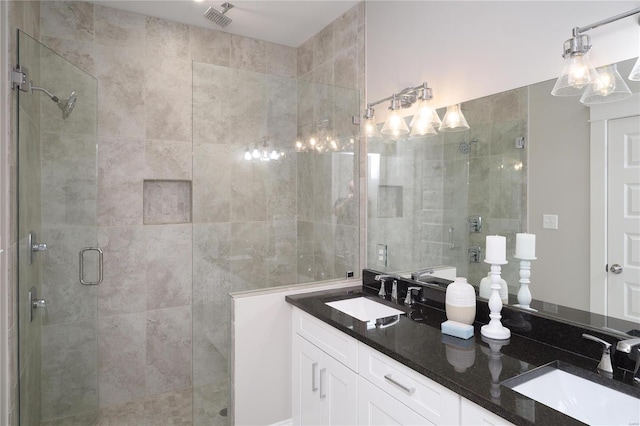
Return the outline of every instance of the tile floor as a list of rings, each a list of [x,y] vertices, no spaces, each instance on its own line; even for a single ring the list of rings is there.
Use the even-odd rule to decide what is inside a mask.
[[[143,399],[101,409],[97,417],[95,413],[76,416],[44,422],[41,426],[191,426],[225,426],[229,424],[228,417],[223,417],[218,413],[227,406],[228,394],[228,380],[220,381],[198,386],[194,388],[178,390],[152,396]]]

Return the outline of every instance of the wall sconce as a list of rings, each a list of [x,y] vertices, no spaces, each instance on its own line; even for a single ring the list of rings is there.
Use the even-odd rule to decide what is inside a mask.
[[[555,96],[574,96],[583,95],[581,102],[587,105],[619,100],[627,96],[626,92],[630,93],[629,89],[615,68],[612,70],[608,67],[604,67],[598,71],[593,68],[589,62],[587,54],[591,47],[589,36],[582,33],[624,18],[640,13],[640,8],[631,10],[597,22],[583,27],[575,27],[572,31],[572,37],[563,43],[563,57],[565,61],[561,75],[557,80],[551,93]],[[640,67],[637,62],[636,65],[629,78],[634,77],[640,79]],[[607,73],[601,79],[600,72]]]
[[[373,106],[391,100],[390,113],[380,132],[393,138],[409,133],[411,137],[437,135],[438,131],[462,131],[470,128],[458,104],[447,108],[448,120],[446,115],[443,123],[434,109],[429,106],[428,101],[433,98],[432,89],[428,87],[426,82],[419,86],[407,88],[388,97],[368,104],[363,117],[361,136],[370,138],[378,136],[376,125]],[[416,112],[408,126],[400,113],[402,109],[410,107],[418,101]],[[356,116],[353,123],[357,123]]]

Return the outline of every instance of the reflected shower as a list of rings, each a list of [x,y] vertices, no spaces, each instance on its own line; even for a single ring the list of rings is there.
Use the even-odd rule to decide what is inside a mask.
[[[49,96],[57,105],[62,111],[64,119],[68,118],[75,106],[77,98],[75,91],[70,92],[68,99],[60,99],[44,88],[33,86],[29,87],[33,93],[33,89],[34,90],[43,92]]]

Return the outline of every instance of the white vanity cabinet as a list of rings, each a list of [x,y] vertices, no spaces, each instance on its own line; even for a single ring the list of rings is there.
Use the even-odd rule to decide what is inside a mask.
[[[491,412],[464,398],[461,398],[461,425],[474,425],[497,426],[514,426],[513,424]]]
[[[458,395],[454,392],[361,342],[294,307],[293,312],[293,425],[474,425],[483,424],[492,425],[510,425],[507,421]]]
[[[293,365],[293,425],[355,425],[357,421],[357,373],[350,368],[357,367],[357,353],[358,341],[298,310],[294,308]],[[335,358],[344,359],[350,367]]]

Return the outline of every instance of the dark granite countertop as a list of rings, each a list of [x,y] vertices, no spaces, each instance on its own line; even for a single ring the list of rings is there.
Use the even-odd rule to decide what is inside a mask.
[[[416,303],[410,308],[379,298],[375,289],[363,284],[349,288],[286,296],[288,302],[313,316],[392,358],[475,403],[517,425],[563,425],[584,424],[577,420],[520,394],[501,384],[506,380],[543,365],[556,361],[576,367],[584,376],[633,396],[640,398],[640,388],[622,382],[629,379],[624,374],[616,380],[602,378],[595,374],[598,360],[514,333],[508,341],[496,341],[481,336],[480,328],[483,324],[479,322],[474,323],[475,337],[465,340],[442,334],[439,325],[447,319],[444,310],[427,304]],[[364,296],[406,312],[395,325],[385,328],[368,328],[367,324],[328,306],[325,302]],[[529,324],[527,332],[532,331]],[[483,309],[478,309],[480,316]]]

